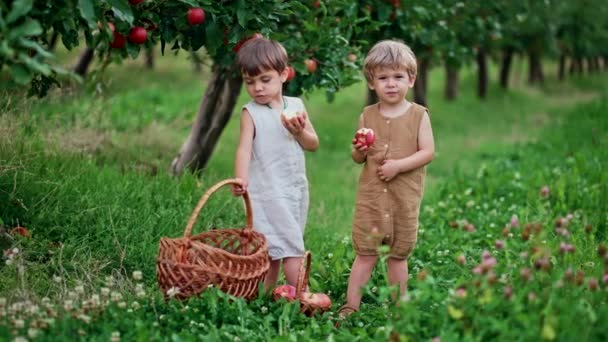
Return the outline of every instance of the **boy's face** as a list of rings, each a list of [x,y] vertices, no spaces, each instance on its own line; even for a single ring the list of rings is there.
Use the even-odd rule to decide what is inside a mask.
[[[405,99],[408,90],[414,86],[415,78],[410,76],[406,69],[402,68],[397,69],[386,67],[381,67],[373,71],[373,81],[368,83],[369,88],[375,91],[380,101],[387,104],[397,104]]]
[[[243,78],[247,92],[256,103],[264,105],[269,103],[273,100],[280,98],[282,95],[282,86],[287,77],[287,68],[282,72],[280,73],[273,69],[269,70],[265,70],[261,73],[255,76],[250,76],[246,74],[243,74]]]

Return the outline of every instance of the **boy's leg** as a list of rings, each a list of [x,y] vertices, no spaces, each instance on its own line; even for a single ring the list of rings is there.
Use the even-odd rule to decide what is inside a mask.
[[[266,290],[271,290],[275,287],[278,280],[279,272],[280,271],[281,259],[277,259],[279,260],[270,260],[270,264],[268,272],[265,278],[264,284]]]
[[[283,259],[283,271],[288,284],[293,286],[297,286],[297,282],[299,273],[300,272],[301,264],[304,261],[304,257],[289,257]]]
[[[362,296],[361,289],[366,285],[370,278],[374,267],[379,256],[369,256],[357,255],[353,263],[349,279],[347,294],[347,306],[358,311]]]
[[[398,285],[399,289],[399,293],[400,299],[404,297],[407,291],[408,271],[408,266],[407,259],[399,259],[388,257],[388,276],[390,285]]]

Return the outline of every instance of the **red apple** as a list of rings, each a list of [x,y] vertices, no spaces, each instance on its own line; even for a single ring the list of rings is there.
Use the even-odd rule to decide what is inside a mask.
[[[322,310],[327,310],[331,307],[332,303],[330,298],[326,294],[320,293],[303,293],[302,296],[301,301],[306,302],[304,303],[312,304],[317,307],[318,307]]]
[[[369,128],[361,128],[356,132],[355,137],[355,143],[359,143],[363,145],[368,147],[372,146],[375,140],[375,135],[373,130]]]
[[[317,67],[317,63],[315,60],[311,59],[307,59],[303,62],[306,66],[309,73],[313,73],[316,71]]]
[[[321,4],[320,5],[320,0],[316,0],[313,4],[313,7],[318,8],[319,8]]]
[[[295,69],[291,66],[287,66],[287,77],[286,81],[291,81],[296,75]]]
[[[139,4],[140,3],[144,1],[145,0],[129,0],[129,3],[134,6]]]
[[[252,35],[243,39],[240,40],[233,48],[233,50],[235,53],[239,51],[242,46],[247,42],[252,39],[263,38],[263,34],[257,32]]]
[[[128,38],[129,42],[136,44],[142,44],[146,42],[147,38],[147,32],[145,28],[138,26],[134,27],[133,27],[129,33]]]
[[[14,228],[10,231],[11,235],[19,235],[29,239],[30,235],[30,234],[27,228],[19,226]]]
[[[294,300],[296,299],[296,289],[294,286],[285,284],[287,285],[282,285],[278,287],[273,290],[273,295],[274,293],[275,297],[279,297]]]
[[[118,32],[113,32],[113,36],[114,38],[111,44],[110,43],[111,48],[119,49],[124,47],[126,43],[126,37],[122,34]]]
[[[192,8],[188,10],[187,15],[187,20],[190,26],[198,25],[204,22],[205,18],[205,13],[203,9],[201,8]]]

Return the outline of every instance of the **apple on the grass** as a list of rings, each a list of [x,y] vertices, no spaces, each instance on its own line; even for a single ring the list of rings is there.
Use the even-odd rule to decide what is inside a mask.
[[[373,130],[369,128],[361,128],[356,132],[355,137],[355,143],[358,143],[369,148],[371,146],[372,146],[375,140],[375,135]]]
[[[310,304],[314,304],[316,307],[327,309],[325,308],[330,308],[332,304],[331,300],[328,295],[327,295],[323,293],[303,293],[302,296],[305,301]]]
[[[296,289],[294,286],[286,284],[287,285],[281,285],[274,289],[274,294],[278,296],[278,297],[295,300],[296,298]]]

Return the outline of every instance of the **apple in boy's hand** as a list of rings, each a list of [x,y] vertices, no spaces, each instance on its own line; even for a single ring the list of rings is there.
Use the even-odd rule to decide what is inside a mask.
[[[295,300],[296,298],[296,289],[294,286],[286,284],[287,285],[283,285],[279,286],[273,290],[274,295],[278,297]]]
[[[368,147],[372,146],[375,140],[375,135],[373,130],[369,128],[360,128],[356,133],[353,142],[353,144],[359,144]]]
[[[306,114],[302,112],[292,111],[293,110],[288,110],[281,113],[281,121],[285,127],[291,132],[295,134],[304,129],[306,122]]]

